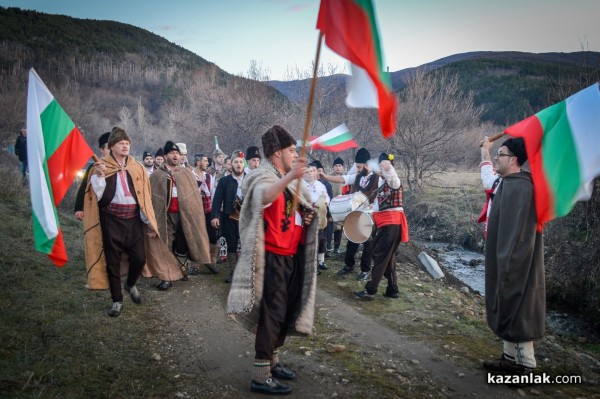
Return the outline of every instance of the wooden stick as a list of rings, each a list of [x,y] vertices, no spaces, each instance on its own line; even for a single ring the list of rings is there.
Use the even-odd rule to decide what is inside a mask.
[[[96,154],[92,154],[92,156],[93,160],[97,163],[101,161],[97,155]]]
[[[493,142],[502,137],[506,134],[502,132],[488,138],[489,141],[492,142]],[[482,147],[482,145],[479,146]]]
[[[306,157],[306,146],[308,139],[311,118],[314,99],[314,95],[317,82],[317,76],[323,32],[319,32],[316,54],[313,71],[313,75],[311,83],[308,103],[302,141],[303,143],[300,153],[300,157]],[[298,197],[301,186],[301,178],[298,178],[292,204],[292,209],[297,210],[299,201]]]

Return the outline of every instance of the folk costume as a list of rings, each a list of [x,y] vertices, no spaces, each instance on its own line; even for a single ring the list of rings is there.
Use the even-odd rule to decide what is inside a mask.
[[[203,207],[205,224],[207,234],[209,242],[211,263],[206,266],[212,274],[217,274],[218,270],[216,269],[217,259],[219,251],[218,239],[219,237],[219,231],[211,225],[212,203],[213,194],[215,189],[214,184],[214,179],[210,174],[205,171],[201,171],[197,172],[195,167],[192,171],[197,183],[199,191],[201,195]],[[196,274],[198,269],[192,268],[192,274]]]
[[[190,170],[182,165],[169,169],[165,163],[155,171],[150,178],[152,190],[152,201],[158,225],[158,231],[163,241],[176,257],[185,281],[188,271],[188,258],[196,262],[205,264],[210,263],[209,243],[206,230],[203,205],[196,180]],[[167,155],[170,150],[166,148],[173,142],[167,142],[164,151]],[[165,289],[169,286],[162,285]]]
[[[536,231],[537,221],[531,173],[521,171],[503,177],[496,191],[489,215],[485,256],[485,291],[487,322],[496,335],[504,340],[504,356],[520,365],[530,368],[536,367],[532,341],[543,337],[545,332],[546,295],[545,290],[544,257],[542,233]]]
[[[372,257],[374,262],[374,266],[371,275],[371,280],[366,283],[364,291],[355,293],[359,298],[373,299],[378,289],[379,283],[384,276],[387,280],[386,297],[397,298],[399,294],[396,272],[396,251],[401,242],[409,241],[407,220],[403,208],[403,191],[401,182],[393,166],[388,170],[382,169],[382,177],[384,178],[377,191],[377,196],[374,204],[372,216],[376,229],[373,235]],[[389,160],[389,156],[384,153],[379,156],[379,161]]]
[[[318,236],[317,240],[318,244],[317,258],[318,270],[325,270],[328,268],[325,264],[326,240],[327,216],[330,199],[325,186],[320,180],[315,180],[310,183],[306,181],[302,181],[304,186],[310,195],[312,205],[316,208],[319,216],[318,232]]]
[[[333,241],[333,248],[334,252],[338,253],[340,252],[339,248],[341,244],[342,236],[342,224],[331,221],[328,224],[328,228],[327,247],[330,248],[331,246],[331,241]],[[341,183],[331,183],[332,189],[332,198],[341,195],[346,195],[349,191],[349,187]],[[344,166],[344,161],[338,157],[333,161],[333,166],[338,165],[338,164]],[[342,175],[334,173],[333,176],[340,176]]]
[[[154,211],[152,204],[150,185],[145,168],[132,157],[128,157],[124,166],[120,166],[114,158],[110,155],[102,159],[106,167],[105,174],[106,187],[99,202],[97,195],[89,181],[86,186],[84,200],[84,215],[83,219],[88,288],[93,289],[109,289],[109,276],[107,272],[106,252],[104,246],[104,240],[119,240],[118,244],[127,244],[119,241],[124,239],[122,230],[112,228],[116,223],[104,228],[102,218],[106,219],[105,212],[115,213],[119,206],[111,205],[111,201],[114,197],[118,181],[124,189],[123,181],[126,181],[127,190],[135,201],[137,208],[134,212],[128,211],[128,216],[135,216],[131,219],[140,220],[139,212],[143,214],[154,231],[158,231]],[[140,268],[146,264],[142,275],[149,277],[153,275],[166,280],[175,280],[182,277],[176,263],[163,258],[163,254],[168,252],[159,237],[151,238],[147,236],[147,228],[143,225],[143,250],[145,254],[145,259],[138,253],[133,266],[125,253],[120,259],[120,273],[114,271],[110,280],[111,295],[118,300],[120,293],[120,285],[117,290],[116,274],[127,275],[130,267]]]

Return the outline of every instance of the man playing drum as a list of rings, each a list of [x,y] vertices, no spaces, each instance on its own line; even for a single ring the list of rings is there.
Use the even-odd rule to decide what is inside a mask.
[[[338,176],[322,174],[329,182],[336,183],[342,183],[346,185],[351,185],[350,193],[362,192],[371,204],[377,191],[378,183],[378,176],[372,172],[366,162],[370,159],[370,153],[364,148],[360,148],[355,155],[355,162],[357,173]],[[355,262],[354,258],[360,244],[349,241],[346,248],[345,263],[345,267],[338,271],[337,275],[342,276],[353,272]],[[357,279],[363,281],[367,280],[370,269],[371,257],[372,240],[370,239],[363,244],[363,252],[361,258],[361,272]]]

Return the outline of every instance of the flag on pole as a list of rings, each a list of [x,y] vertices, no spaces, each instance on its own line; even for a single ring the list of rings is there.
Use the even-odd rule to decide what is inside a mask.
[[[32,207],[33,231],[36,250],[47,254],[57,267],[64,265],[68,259],[57,214],[56,207],[63,198],[77,173],[82,169],[93,154],[92,150],[85,141],[81,133],[61,107],[32,67],[29,74],[27,105],[27,146],[30,177],[30,188]]]
[[[218,142],[217,136],[214,136],[215,149],[218,150],[220,150]]]
[[[379,108],[380,125],[383,136],[387,138],[393,135],[396,130],[396,119],[397,101],[392,89],[390,75],[384,71],[382,50],[373,5],[371,0],[321,0],[318,18],[317,27],[325,37],[325,41],[329,48],[349,61],[352,65],[353,76],[348,87],[349,94],[347,100],[348,106],[367,106]]]
[[[358,143],[353,139],[349,130],[345,124],[341,124],[341,125],[319,137],[313,138],[309,143],[313,151],[314,150],[322,150],[334,152],[339,152],[351,148],[359,148]]]
[[[597,83],[569,97],[565,100],[541,111],[518,123],[507,128],[504,132],[514,137],[520,137],[524,139],[533,179],[539,232],[547,221],[567,215],[577,201],[590,199],[592,192],[594,178],[600,175],[600,85]]]

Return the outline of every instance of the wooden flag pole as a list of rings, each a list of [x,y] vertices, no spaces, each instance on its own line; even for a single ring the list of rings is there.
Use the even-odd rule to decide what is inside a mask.
[[[318,68],[321,48],[323,33],[319,32],[318,42],[317,47],[313,71],[313,75],[310,88],[307,110],[303,134],[302,145],[300,152],[300,157],[306,157],[306,145],[308,140],[312,111],[314,100],[314,94],[316,89]],[[298,178],[295,192],[293,198],[292,207],[293,211],[298,209],[298,197],[301,186],[301,178]]]
[[[506,134],[502,132],[488,138],[489,141],[492,142],[493,142],[502,137]],[[482,147],[482,145],[479,146]]]

